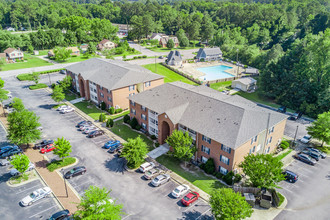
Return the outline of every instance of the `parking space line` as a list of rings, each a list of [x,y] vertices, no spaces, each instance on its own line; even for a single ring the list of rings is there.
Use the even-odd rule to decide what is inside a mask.
[[[196,207],[197,204],[199,204],[199,202],[193,205],[194,206],[189,207],[185,210],[182,212],[186,212],[190,209],[194,207]]]
[[[39,212],[29,217],[29,218],[33,218],[33,217],[38,215],[53,208],[58,206],[56,205],[53,206],[49,208]]]
[[[129,217],[130,216],[132,215],[130,214],[121,219],[123,220]]]
[[[75,187],[78,187],[84,185],[86,183],[91,183],[91,181],[89,180],[87,181],[86,181],[78,185],[76,183]]]
[[[37,187],[42,187],[38,185],[36,185],[34,186],[29,188],[16,193],[15,192],[16,195],[26,191]]]
[[[212,209],[210,207],[209,209],[202,213],[196,220],[200,219],[201,217],[209,211]]]
[[[283,188],[283,189],[288,191],[289,192],[294,194],[294,192],[286,188]]]

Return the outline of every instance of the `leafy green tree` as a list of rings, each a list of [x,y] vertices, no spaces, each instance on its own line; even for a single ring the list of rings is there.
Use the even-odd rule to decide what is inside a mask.
[[[282,173],[282,169],[283,163],[279,160],[270,154],[259,154],[255,155],[251,154],[244,157],[244,161],[238,166],[242,169],[244,174],[248,176],[250,180],[254,187],[265,188],[269,189],[278,187],[279,182],[285,179]]]
[[[30,160],[29,159],[26,155],[22,154],[13,156],[10,162],[12,166],[13,164],[13,166],[21,175],[25,173],[25,172],[29,167]]]
[[[34,72],[30,75],[32,75],[32,80],[36,83],[34,84],[38,84],[38,83],[40,79],[40,73],[36,72]]]
[[[54,142],[54,146],[55,148],[53,152],[54,154],[59,156],[62,160],[64,157],[68,157],[72,151],[72,147],[70,142],[62,137],[63,138],[59,138]]]
[[[69,76],[65,76],[67,77],[64,77],[60,84],[60,87],[64,90],[62,91],[66,92],[71,88],[72,84],[72,78]]]
[[[235,193],[232,189],[228,188],[221,188],[214,190],[211,194],[210,201],[209,201],[212,211],[213,214],[216,220],[229,220],[233,219],[238,220],[244,219],[251,216],[253,212],[253,210],[250,205],[246,202],[244,196],[243,198],[239,192]]]
[[[171,39],[169,39],[166,46],[167,46],[168,49],[173,49],[175,45],[173,40]]]
[[[215,30],[213,26],[212,20],[208,14],[204,14],[201,25],[201,37],[203,41],[207,41],[211,40],[215,32]]]
[[[88,50],[84,53],[91,55],[95,55],[96,51],[96,43],[92,42],[89,42],[87,49]]]
[[[4,58],[0,58],[0,71],[2,71],[2,67],[5,63],[6,62]]]
[[[55,60],[62,61],[64,61],[68,59],[71,55],[72,51],[71,49],[67,50],[66,48],[62,47],[56,47],[53,51],[55,56]]]
[[[4,79],[3,81],[0,77],[0,103],[2,104],[3,101],[8,99],[8,95],[7,95],[9,92],[7,90],[3,89],[4,85]]]
[[[55,87],[54,87],[52,96],[51,96],[54,101],[56,102],[60,102],[64,100],[65,99],[65,95],[63,91],[63,88],[59,85],[55,85]]]
[[[37,140],[40,139],[41,132],[38,129],[39,125],[40,127],[39,119],[34,112],[31,112],[27,110],[24,110],[20,111],[15,111],[9,114],[7,119],[9,124],[8,129],[8,133],[7,138],[13,143],[18,144],[16,145],[25,144],[29,145],[28,144]]]
[[[308,134],[317,139],[321,141],[322,141],[321,147],[323,146],[324,142],[328,144],[330,144],[330,110],[329,112],[325,112],[321,114],[319,114],[317,120],[316,120],[313,122],[312,122],[311,126],[307,127]]]
[[[144,162],[144,159],[147,153],[148,153],[147,144],[142,140],[140,136],[136,137],[138,138],[132,139],[128,139],[128,142],[124,143],[124,147],[120,156],[126,158],[128,167],[131,168],[135,168],[139,166]]]
[[[176,130],[166,139],[166,143],[173,148],[173,151],[171,152],[173,155],[175,157],[186,162],[190,160],[195,152],[196,152],[196,148],[192,146],[193,139],[189,136],[188,132],[183,133],[182,131]]]
[[[109,118],[107,121],[106,126],[109,127],[113,127],[114,123],[113,119]]]
[[[176,34],[177,37],[180,45],[180,47],[183,47],[184,48],[189,46],[189,41],[183,29],[180,29]]]
[[[25,107],[21,99],[20,99],[16,97],[14,97],[13,100],[12,106],[15,110],[19,112],[25,110]]]
[[[101,113],[99,116],[99,120],[100,122],[104,122],[106,119],[106,118],[105,114]]]
[[[95,186],[90,186],[85,192],[85,193],[82,197],[80,204],[78,205],[78,209],[75,213],[75,218],[80,219],[101,219],[118,220],[122,219],[122,215],[126,214],[122,210],[124,205],[115,203],[109,195],[111,191],[109,191],[105,188],[99,188]]]

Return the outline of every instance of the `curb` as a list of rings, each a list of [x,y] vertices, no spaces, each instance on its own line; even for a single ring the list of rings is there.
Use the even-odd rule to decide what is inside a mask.
[[[79,161],[79,159],[75,157],[72,157],[76,159],[76,161],[72,164],[70,164],[66,166],[55,169],[54,171],[58,171],[60,169],[65,169],[76,165]],[[50,161],[46,155],[43,155],[45,159],[49,162],[50,162]]]
[[[58,169],[54,171],[60,176],[60,178],[64,181],[66,181],[66,185],[69,186],[73,193],[81,200],[81,196],[79,194],[71,185],[68,181],[64,179],[59,170]]]
[[[6,181],[6,183],[9,187],[13,187],[13,188],[21,186],[34,181],[38,179],[38,177],[35,170],[34,171],[34,178],[29,179],[26,181],[16,184],[10,184],[9,181],[11,180]]]

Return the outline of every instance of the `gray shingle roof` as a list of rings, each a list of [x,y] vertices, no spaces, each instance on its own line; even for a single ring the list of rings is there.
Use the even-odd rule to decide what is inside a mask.
[[[160,114],[166,113],[174,124],[179,123],[211,138],[216,141],[234,149],[240,146],[262,131],[266,129],[269,112],[270,114],[270,121],[269,128],[287,118],[285,116],[276,112],[265,109],[258,106],[254,103],[239,96],[231,96],[225,95],[217,91],[204,86],[196,86],[190,85],[180,82],[168,83],[132,96],[129,99],[146,107]]]
[[[89,80],[107,89],[112,90],[136,84],[155,80],[160,79],[164,77],[154,73],[138,65],[133,65],[123,61],[103,59],[99,58],[91,58],[91,59],[75,64],[66,67],[66,69],[76,74],[80,74],[85,80]]]
[[[212,48],[200,48],[197,55],[197,58],[199,58],[203,53],[204,52],[206,56],[222,55],[222,52],[219,47],[214,47]]]
[[[170,52],[167,59],[168,59],[168,62],[172,60],[178,61],[182,61],[182,59],[181,55],[179,51],[175,50],[176,51],[170,51]]]
[[[242,78],[232,81],[235,82],[240,82],[245,85],[249,85],[257,82],[258,81],[250,77],[242,77]]]

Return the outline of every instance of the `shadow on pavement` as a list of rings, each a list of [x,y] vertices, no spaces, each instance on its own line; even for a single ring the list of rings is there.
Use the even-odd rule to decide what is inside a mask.
[[[195,219],[202,220],[212,220],[214,219],[213,216],[207,215],[206,214],[202,215],[203,214],[197,211],[188,211],[183,213],[183,217],[179,219],[192,220],[197,220]]]
[[[106,160],[104,164],[106,168],[107,168],[111,171],[116,172],[122,172],[123,175],[125,170],[126,171],[125,167],[126,165],[126,160],[124,158],[120,158],[114,157],[115,158],[110,158],[107,160]]]
[[[8,173],[3,174],[0,178],[0,183],[5,182],[7,182],[11,177],[10,172],[9,174],[9,170]]]
[[[39,105],[39,108],[48,109],[53,109],[51,108],[55,105],[51,104],[47,104],[43,105]]]

